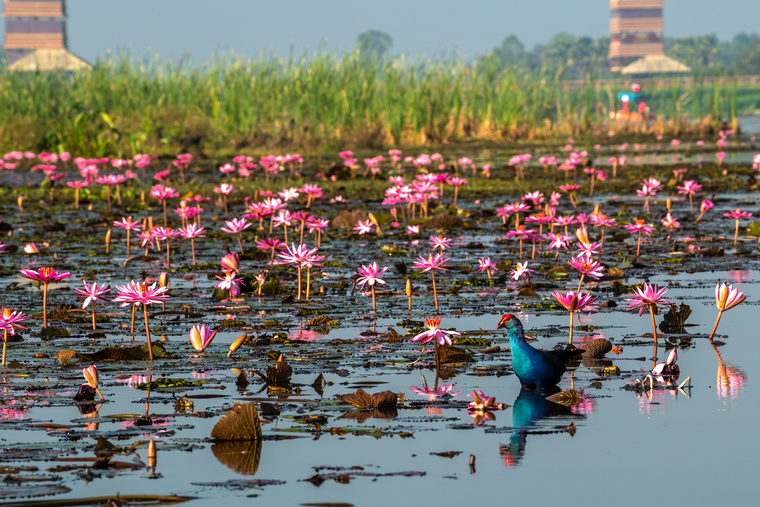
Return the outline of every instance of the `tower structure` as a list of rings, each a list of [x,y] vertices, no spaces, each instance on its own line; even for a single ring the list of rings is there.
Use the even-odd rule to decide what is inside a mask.
[[[664,55],[663,44],[664,25],[663,20],[663,0],[610,0],[610,43],[609,54],[611,71],[618,71],[629,64],[643,57]]]
[[[3,16],[5,20],[5,50],[7,62],[10,64],[37,50],[66,50],[65,4],[63,0],[3,0]]]

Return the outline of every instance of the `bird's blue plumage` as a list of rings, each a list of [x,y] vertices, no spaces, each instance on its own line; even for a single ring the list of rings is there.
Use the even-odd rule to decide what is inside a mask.
[[[505,325],[510,342],[513,366],[513,371],[521,382],[522,386],[530,388],[542,388],[554,386],[559,382],[566,369],[565,365],[553,355],[534,348],[526,341],[522,325],[516,317],[511,316]]]

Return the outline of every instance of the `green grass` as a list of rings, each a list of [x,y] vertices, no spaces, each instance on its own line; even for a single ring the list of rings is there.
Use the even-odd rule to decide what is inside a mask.
[[[189,150],[220,156],[290,150],[321,151],[349,148],[377,149],[390,146],[420,146],[453,142],[556,138],[587,133],[603,126],[610,111],[619,107],[615,100],[618,90],[605,88],[596,92],[592,79],[582,89],[565,92],[554,76],[513,70],[499,71],[489,64],[471,65],[458,61],[363,60],[357,53],[316,55],[308,60],[234,60],[223,57],[208,65],[139,63],[129,58],[99,61],[91,71],[72,74],[0,72],[0,109],[4,116],[0,131],[0,149],[63,150],[86,156],[127,156],[141,152],[172,155]],[[726,86],[699,86],[691,90],[659,89],[646,100],[652,109],[671,121],[654,127],[675,134],[696,130],[701,119],[730,117],[760,108],[760,89],[738,89],[728,78]]]

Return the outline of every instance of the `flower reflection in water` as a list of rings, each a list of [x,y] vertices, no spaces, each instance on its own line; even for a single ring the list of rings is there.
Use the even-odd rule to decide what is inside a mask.
[[[314,330],[305,330],[301,329],[296,332],[288,334],[288,338],[291,340],[314,341],[321,339],[326,334],[322,334]]]
[[[449,398],[461,396],[461,392],[452,390],[455,384],[453,383],[449,384],[443,383],[434,389],[427,386],[421,388],[413,386],[410,389],[416,393],[428,397],[428,401],[435,401],[440,398]]]
[[[746,373],[742,370],[736,367],[724,363],[721,355],[715,344],[711,344],[718,360],[717,379],[717,394],[719,398],[728,398],[735,401],[744,390],[747,377]]]
[[[31,410],[21,403],[18,404],[20,406],[16,407],[17,403],[17,400],[14,399],[2,402],[3,408],[0,408],[0,420],[23,420],[28,418],[31,412]]]

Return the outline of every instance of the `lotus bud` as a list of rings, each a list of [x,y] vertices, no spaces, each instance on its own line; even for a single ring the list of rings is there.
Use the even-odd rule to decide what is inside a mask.
[[[576,235],[579,241],[585,245],[589,245],[588,233],[586,228],[584,227],[580,227],[582,228],[576,229]]]
[[[671,211],[671,199],[669,196],[666,201],[666,205],[668,213],[672,212]]]
[[[411,311],[412,303],[412,286],[411,281],[408,277],[406,280],[406,286],[405,291],[408,298],[408,305],[409,311]]]
[[[149,216],[148,219],[148,229],[151,230],[152,230],[154,226],[153,225],[153,221],[152,216]]]
[[[228,357],[232,357],[230,356],[236,351],[249,339],[249,335],[245,334],[236,339],[229,347]]]
[[[97,368],[95,364],[83,369],[83,374],[87,385],[96,390],[97,394],[100,396],[101,400],[105,399],[99,389],[99,380]]]
[[[145,190],[141,191],[141,203],[144,204],[145,204]]]
[[[212,331],[204,325],[199,326],[193,326],[189,334],[192,346],[199,352],[203,352],[211,343],[217,333],[217,330]]]
[[[152,440],[150,440],[148,446],[148,468],[151,469],[152,474],[157,464],[157,451],[155,442]]]
[[[159,283],[160,287],[168,287],[170,282],[169,273],[167,272],[162,272],[159,277]]]
[[[240,266],[238,253],[231,253],[226,255],[221,259],[220,263],[223,269],[227,269],[233,271],[238,272]]]
[[[110,252],[109,251],[111,239],[111,229],[108,229],[106,235],[105,234],[106,253]]]
[[[23,213],[23,202],[25,198],[25,196],[19,195],[17,199],[17,203],[19,208],[19,212],[21,216]]]
[[[601,204],[596,204],[596,205],[592,214],[592,215],[597,216],[599,216]]]

